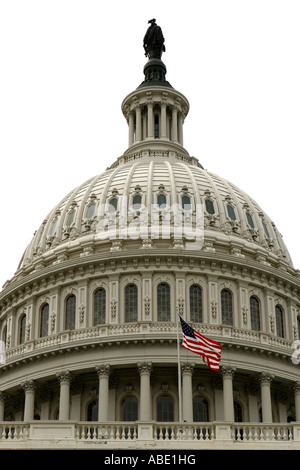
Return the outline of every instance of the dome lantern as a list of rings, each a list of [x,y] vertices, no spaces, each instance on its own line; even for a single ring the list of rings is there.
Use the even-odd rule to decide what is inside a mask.
[[[129,130],[128,142],[128,146],[130,150],[139,148],[146,143],[155,147],[164,143],[172,144],[174,148],[179,146],[181,152],[183,151],[188,154],[183,148],[183,124],[189,110],[189,103],[185,96],[175,90],[165,78],[167,70],[165,65],[161,60],[162,51],[165,51],[164,38],[160,27],[156,23],[156,19],[148,21],[152,24],[148,29],[144,38],[144,43],[145,55],[149,58],[144,67],[144,80],[135,91],[129,94],[124,100],[122,104],[122,111],[127,121]]]

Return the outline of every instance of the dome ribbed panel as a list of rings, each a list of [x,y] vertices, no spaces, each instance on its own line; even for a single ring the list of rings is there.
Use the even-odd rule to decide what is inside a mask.
[[[218,231],[224,241],[228,236],[228,245],[232,244],[235,238],[241,247],[247,242],[251,246],[259,246],[265,250],[267,256],[269,252],[280,257],[291,263],[291,259],[281,236],[270,219],[253,199],[230,182],[195,165],[180,161],[174,157],[168,159],[148,157],[115,166],[102,174],[91,178],[83,184],[74,189],[53,208],[36,232],[24,255],[24,264],[36,262],[39,256],[61,245],[77,239],[84,240],[85,236],[91,237],[93,233],[85,227],[86,217],[86,209],[92,200],[96,205],[95,216],[101,214],[100,208],[104,208],[114,194],[118,197],[125,196],[128,208],[132,205],[132,199],[135,194],[140,194],[142,198],[142,204],[146,205],[150,211],[151,204],[157,204],[157,196],[160,192],[166,195],[168,205],[181,204],[181,195],[186,194],[190,196],[194,208],[198,204],[203,204],[205,219],[205,230],[209,231],[209,238],[211,243],[213,237],[218,238]],[[70,230],[70,237],[66,238],[66,224],[69,213],[74,209],[75,213],[74,221]],[[212,217],[206,212],[205,203],[206,198],[211,199],[215,209],[214,220],[211,224]],[[236,214],[236,224],[230,220],[226,207],[229,203],[234,207]],[[254,237],[247,219],[247,211],[251,214],[257,236]],[[57,217],[57,225],[54,235],[50,237],[50,232],[53,222]],[[263,221],[266,225],[270,234],[270,239],[266,237]]]

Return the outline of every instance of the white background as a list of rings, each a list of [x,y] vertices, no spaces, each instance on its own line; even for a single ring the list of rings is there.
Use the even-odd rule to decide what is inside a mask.
[[[167,80],[188,98],[191,108],[184,125],[184,144],[190,155],[197,157],[205,168],[231,181],[251,196],[273,220],[285,239],[296,268],[300,268],[299,232],[300,84],[300,0],[149,0],[145,2],[128,0],[0,0],[0,148],[1,170],[0,197],[1,211],[0,240],[0,286],[13,275],[28,243],[52,208],[71,190],[91,177],[101,173],[126,151],[128,141],[127,124],[121,112],[121,101],[143,81],[143,67],[146,62],[143,47],[143,38],[148,26],[148,20],[154,17],[163,30],[166,48],[163,60],[167,67]]]

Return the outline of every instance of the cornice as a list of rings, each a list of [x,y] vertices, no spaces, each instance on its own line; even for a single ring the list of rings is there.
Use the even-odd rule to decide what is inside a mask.
[[[149,338],[144,335],[120,335],[116,337],[95,337],[82,340],[58,344],[57,347],[52,347],[24,352],[19,355],[14,354],[11,358],[8,359],[6,364],[0,367],[0,376],[4,376],[8,373],[26,365],[33,365],[41,361],[50,360],[57,358],[64,358],[64,365],[71,354],[84,354],[84,353],[101,351],[101,361],[105,360],[104,351],[108,352],[121,347],[129,348],[147,345],[153,347],[172,346],[174,350],[173,354],[168,353],[167,357],[167,361],[176,363],[177,359],[177,342],[176,325],[172,324],[173,331],[152,335]],[[260,362],[259,357],[263,357],[268,359],[272,358],[283,362],[290,366],[284,375],[292,380],[296,380],[299,376],[299,371],[298,366],[292,365],[290,349],[287,344],[283,349],[273,347],[271,351],[269,345],[259,344],[255,345],[228,338],[218,336],[214,339],[218,340],[222,347],[224,357],[221,364],[225,366],[229,362],[231,364],[233,359],[238,369],[264,372],[265,368],[264,364]],[[153,367],[156,365],[166,361],[165,353],[161,353],[161,355],[152,355],[151,360]],[[113,358],[110,354],[110,367],[120,366],[120,357]],[[81,358],[72,362],[74,372],[78,366],[78,362],[82,366],[84,360]],[[42,376],[49,373],[48,367],[44,367],[42,372],[38,372]],[[245,353],[250,355],[254,359],[250,361],[241,355]],[[235,361],[232,356],[228,359],[228,353],[240,355]],[[203,365],[200,359],[196,361],[197,366],[203,367]],[[140,362],[137,356],[132,356],[132,361]],[[88,365],[93,368],[93,361]],[[279,375],[283,374],[279,371]],[[294,367],[295,372],[292,371]]]
[[[23,299],[33,294],[37,295],[50,288],[84,279],[114,274],[119,271],[123,273],[135,272],[145,273],[150,271],[187,272],[192,272],[206,275],[211,274],[236,280],[241,279],[247,282],[257,283],[263,287],[279,291],[286,296],[293,296],[296,301],[300,300],[300,286],[299,277],[277,267],[267,266],[254,260],[238,258],[228,254],[215,252],[199,252],[175,249],[166,253],[166,249],[147,249],[138,251],[130,250],[119,251],[117,258],[115,253],[108,252],[91,254],[82,258],[67,259],[57,264],[50,265],[28,274],[21,278],[12,281],[0,294],[0,305],[4,302],[11,302],[15,299]]]

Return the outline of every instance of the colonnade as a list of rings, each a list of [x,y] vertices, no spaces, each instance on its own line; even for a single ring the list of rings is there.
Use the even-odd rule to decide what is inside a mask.
[[[149,100],[146,105],[137,104],[132,106],[129,112],[128,118],[129,132],[129,147],[136,142],[140,142],[143,140],[159,138],[163,140],[169,140],[173,142],[178,143],[183,146],[183,124],[184,118],[182,110],[176,104],[170,105],[164,102],[157,104]]]
[[[151,380],[152,364],[150,361],[137,364],[140,376],[140,412],[139,421],[152,421],[152,416]],[[182,389],[182,420],[188,422],[193,422],[193,403],[192,378],[194,365],[190,363],[185,363],[181,365]],[[223,384],[223,400],[224,422],[234,422],[234,408],[233,379],[235,372],[235,367],[223,366],[220,372]],[[98,407],[98,422],[108,422],[109,398],[109,378],[112,370],[110,366],[105,364],[96,367],[99,383],[99,397],[101,397],[101,406]],[[72,379],[72,374],[68,371],[58,372],[57,377],[60,387],[59,410],[59,420],[68,420],[70,413],[70,386]],[[259,380],[261,393],[262,421],[265,423],[272,423],[271,387],[273,376],[266,372],[260,374]],[[37,383],[33,380],[28,380],[22,384],[25,396],[24,407],[24,421],[29,421],[34,419],[34,414],[35,392]],[[294,383],[295,409],[295,415],[296,421],[300,421],[300,381]],[[0,392],[0,421],[4,420],[5,401],[7,397],[7,392]]]

